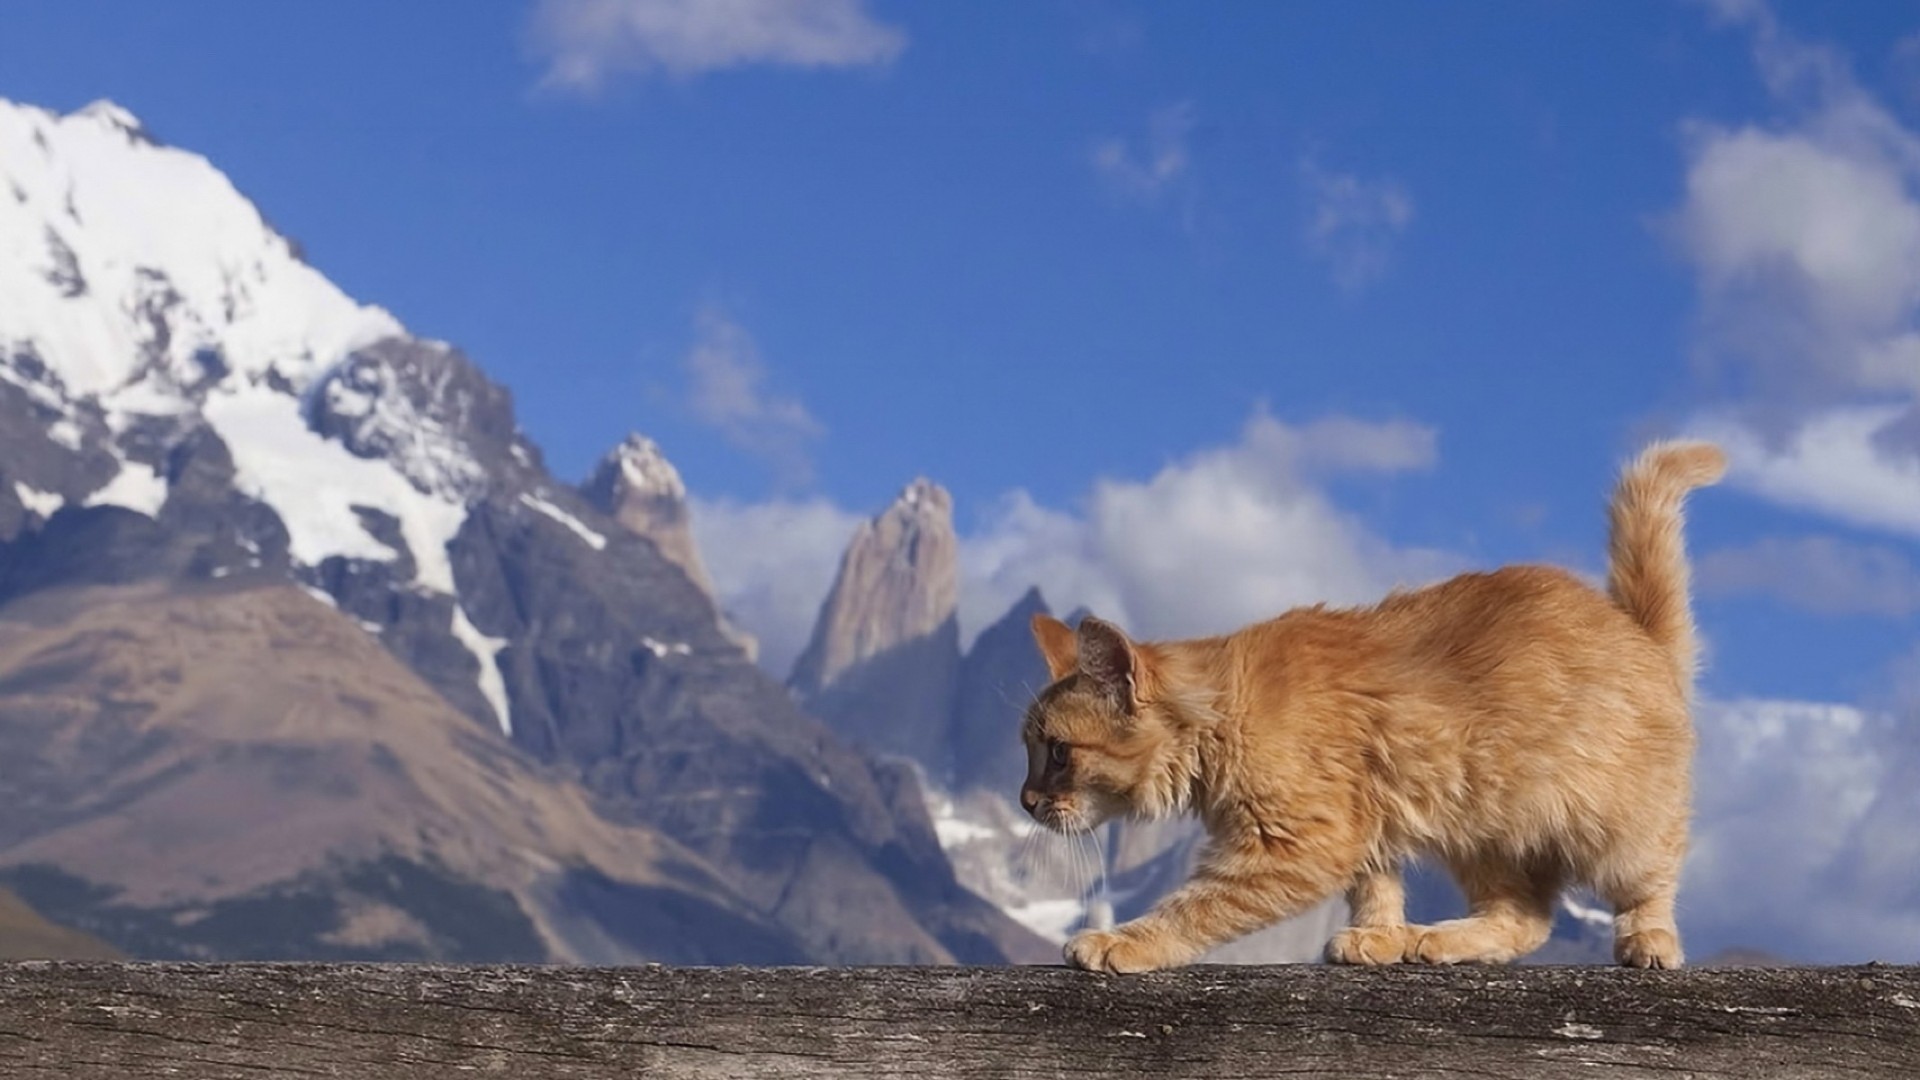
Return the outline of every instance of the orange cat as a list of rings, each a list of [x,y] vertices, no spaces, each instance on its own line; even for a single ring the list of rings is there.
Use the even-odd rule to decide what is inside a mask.
[[[1680,511],[1687,491],[1719,480],[1726,460],[1710,443],[1656,443],[1623,473],[1611,509],[1609,596],[1554,567],[1519,566],[1461,576],[1357,610],[1299,609],[1219,638],[1136,644],[1111,624],[1089,617],[1075,630],[1044,615],[1032,627],[1054,680],[1029,707],[1023,731],[1031,763],[1021,802],[1040,823],[1059,831],[1087,830],[1116,815],[1198,814],[1211,839],[1192,879],[1145,915],[1109,931],[1083,931],[1066,944],[1066,959],[1083,968],[1124,973],[1174,966],[1344,890],[1353,916],[1327,947],[1330,960],[1349,963],[1512,961],[1544,943],[1563,888],[1589,884],[1616,910],[1614,956],[1626,966],[1675,968],[1683,958],[1672,909],[1688,832],[1693,735],[1689,712],[1696,649]],[[1469,916],[1424,927],[1405,923],[1401,864],[1421,854],[1448,867],[1470,901]]]

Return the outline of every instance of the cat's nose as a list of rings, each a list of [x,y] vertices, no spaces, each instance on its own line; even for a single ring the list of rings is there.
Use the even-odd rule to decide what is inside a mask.
[[[1021,805],[1030,815],[1034,812],[1040,801],[1040,794],[1036,790],[1023,787],[1020,796]]]

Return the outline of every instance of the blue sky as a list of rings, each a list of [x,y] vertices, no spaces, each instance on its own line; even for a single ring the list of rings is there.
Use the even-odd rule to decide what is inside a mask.
[[[516,394],[522,420],[561,475],[576,477],[630,428],[658,438],[692,487],[715,575],[748,622],[790,656],[850,526],[921,472],[952,489],[968,551],[966,616],[975,627],[1035,579],[1061,604],[1090,603],[1149,633],[1215,629],[1279,603],[1355,599],[1455,568],[1542,557],[1598,569],[1604,496],[1616,465],[1648,434],[1704,430],[1737,442],[1735,477],[1694,502],[1712,696],[1905,710],[1920,626],[1920,10],[1903,3],[1173,4],[1094,0],[911,5],[883,0],[525,0],[428,4],[14,0],[0,16],[0,95],[64,110],[111,96],[166,140],[207,154],[345,290],[465,349]]]

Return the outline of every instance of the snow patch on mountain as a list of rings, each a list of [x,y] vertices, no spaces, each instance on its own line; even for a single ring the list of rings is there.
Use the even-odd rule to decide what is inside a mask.
[[[77,452],[81,451],[84,445],[84,429],[76,422],[70,418],[62,417],[49,426],[47,434],[50,440],[70,451]]]
[[[975,793],[966,800],[965,805],[930,781],[923,781],[924,800],[943,848],[952,849],[974,841],[1026,837],[1038,830],[1037,824],[1013,812],[999,800],[988,800]]]
[[[482,494],[487,484],[487,471],[473,458],[459,438],[442,419],[420,409],[401,388],[399,375],[381,358],[357,354],[326,374],[317,391],[332,422],[343,426],[342,440],[360,455],[381,457],[408,478],[421,493],[449,495],[469,499]],[[450,352],[450,348],[433,342],[428,347]]]
[[[1090,921],[1102,899],[1096,890],[1103,882],[1099,866],[1104,857],[1091,839],[1047,833],[1008,800],[976,791],[957,798],[922,776],[922,791],[937,837],[961,884],[1044,938],[1059,943]]]
[[[667,643],[648,636],[642,638],[643,645],[657,658],[664,658],[670,655],[690,655],[692,650],[690,644],[683,642]]]
[[[629,435],[612,454],[629,490],[639,495],[685,500],[687,492],[680,474],[667,458],[654,440],[636,433]]]
[[[606,537],[592,529],[573,515],[549,501],[531,493],[522,493],[518,499],[522,504],[554,520],[576,534],[583,542],[596,551],[605,549],[607,542]]]
[[[298,399],[265,386],[243,385],[209,395],[202,413],[233,452],[237,485],[246,494],[275,508],[288,530],[291,554],[298,562],[313,566],[332,556],[392,562],[400,553],[370,535],[354,508],[373,508],[395,517],[416,569],[415,584],[424,589],[452,596],[456,590],[447,547],[467,517],[466,503],[452,497],[423,493],[385,461],[358,457],[339,443],[320,436],[304,425]]]
[[[338,610],[339,606],[338,601],[329,593],[322,589],[311,585],[302,584],[298,587],[305,593],[318,602],[331,609]]]
[[[152,467],[138,462],[122,459],[119,471],[103,486],[86,497],[85,506],[109,505],[120,506],[155,518],[167,499],[168,486],[164,478]]]
[[[1599,907],[1587,904],[1571,895],[1563,895],[1560,900],[1561,907],[1570,916],[1585,926],[1610,933],[1614,926],[1614,918],[1611,912]]]
[[[1008,915],[1045,939],[1062,944],[1079,928],[1087,923],[1087,904],[1075,899],[1044,899],[1015,904],[1004,909]]]
[[[510,737],[512,733],[511,711],[503,677],[498,664],[498,655],[509,643],[507,639],[485,635],[473,624],[459,604],[455,603],[453,607],[451,630],[454,637],[473,654],[479,665],[477,680],[480,691],[491,707],[500,725],[502,733]]]
[[[15,481],[14,488],[17,498],[25,508],[45,518],[50,518],[66,503],[60,494],[42,491],[21,482]]]

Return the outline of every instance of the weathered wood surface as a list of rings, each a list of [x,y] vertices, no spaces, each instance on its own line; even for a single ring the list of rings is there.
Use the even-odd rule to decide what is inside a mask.
[[[1115,1077],[1146,1078],[1379,1077],[1920,1077],[1920,967],[1692,970],[1665,973],[1577,967],[1341,969],[1315,966],[1200,968],[1142,976],[1105,977],[1057,968],[601,969],[320,965],[28,964],[0,965],[0,1076],[91,1079],[157,1076],[206,1078],[323,1077],[393,1080],[490,1072],[513,1078]]]

